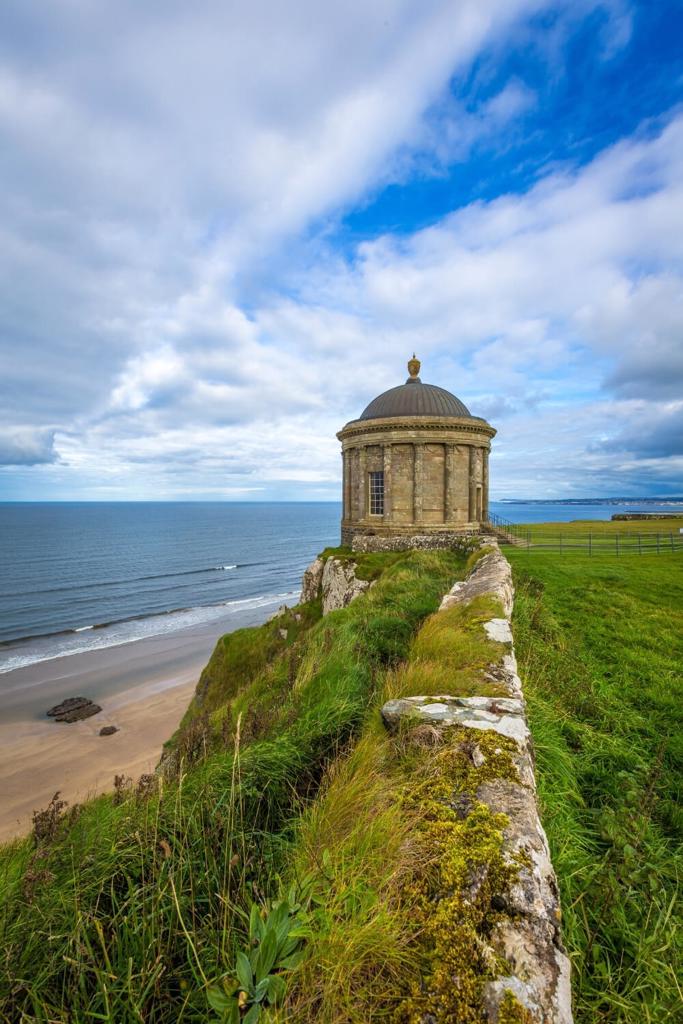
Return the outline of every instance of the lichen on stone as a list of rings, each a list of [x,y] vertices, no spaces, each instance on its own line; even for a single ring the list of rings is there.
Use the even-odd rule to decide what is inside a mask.
[[[414,763],[403,799],[410,812],[420,811],[417,841],[422,845],[425,869],[407,883],[404,896],[419,934],[423,968],[395,1014],[396,1024],[419,1024],[430,1019],[476,1024],[483,1022],[482,989],[487,980],[504,973],[506,964],[487,942],[493,927],[507,912],[506,896],[525,862],[523,852],[512,855],[504,850],[504,830],[508,822],[507,815],[493,812],[475,796],[482,782],[500,778],[518,779],[513,757],[516,747],[513,741],[493,733],[478,735],[475,744],[467,729],[448,729],[443,748],[419,756],[420,764]],[[408,734],[400,740],[410,759]]]

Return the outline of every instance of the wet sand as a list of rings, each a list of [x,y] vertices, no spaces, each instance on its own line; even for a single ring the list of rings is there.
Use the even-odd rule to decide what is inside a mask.
[[[0,842],[26,833],[31,828],[32,812],[46,806],[56,791],[71,804],[112,789],[114,774],[124,774],[136,778],[155,769],[163,745],[179,724],[201,673],[219,636],[242,626],[263,622],[274,609],[261,607],[219,621],[114,647],[55,659],[0,675],[2,718],[0,725]],[[52,705],[70,696],[86,696],[102,706],[102,712],[84,721],[70,724],[55,722],[44,714]],[[119,727],[115,734],[101,738],[99,730],[109,724]]]

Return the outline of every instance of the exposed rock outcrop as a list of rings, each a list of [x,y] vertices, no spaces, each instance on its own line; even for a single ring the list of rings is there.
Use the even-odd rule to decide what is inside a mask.
[[[290,610],[286,604],[282,604],[267,618],[266,622],[271,622],[273,621]]]
[[[109,725],[104,727],[100,729],[99,734],[101,736],[107,736],[112,735],[119,731],[118,727],[113,725]]]
[[[47,716],[55,718],[55,721],[71,723],[88,718],[102,711],[101,707],[85,697],[72,697],[64,700],[47,711]]]
[[[300,603],[305,603],[315,600],[320,594],[325,561],[318,556],[304,572],[302,582],[302,589],[300,599]]]
[[[355,574],[356,564],[329,557],[325,563],[322,576],[322,605],[323,615],[348,606],[354,599],[367,591],[371,585],[370,581],[358,579]]]
[[[357,597],[366,592],[371,585],[370,581],[356,578],[355,571],[357,567],[355,562],[332,557],[324,559],[318,557],[304,572],[302,584],[301,604],[322,597],[322,611],[324,615],[347,606]]]
[[[484,986],[483,1011],[491,1024],[505,1019],[510,1000],[524,1008],[533,1024],[572,1024],[570,964],[561,941],[559,893],[546,838],[537,810],[532,741],[526,720],[521,684],[517,671],[510,625],[514,593],[510,565],[493,541],[492,550],[482,557],[466,580],[455,585],[442,601],[441,609],[468,602],[479,596],[493,597],[501,604],[505,618],[492,618],[483,625],[488,638],[500,644],[500,660],[482,672],[482,682],[493,679],[504,686],[510,697],[427,695],[391,700],[381,710],[386,727],[395,732],[403,720],[440,730],[450,726],[467,730],[492,731],[514,743],[515,778],[494,777],[481,783],[473,796],[495,814],[505,814],[507,822],[503,831],[503,853],[510,863],[520,864],[518,875],[505,898],[506,906],[488,941],[491,949],[508,967]],[[477,768],[484,763],[484,757],[475,740],[470,757]],[[469,803],[463,806],[462,817],[466,817],[472,809]]]

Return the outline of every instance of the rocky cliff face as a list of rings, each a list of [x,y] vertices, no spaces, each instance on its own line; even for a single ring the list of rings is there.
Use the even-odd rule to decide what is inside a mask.
[[[355,574],[356,563],[331,557],[324,560],[319,557],[304,571],[300,603],[314,600],[321,595],[323,616],[332,611],[346,607],[354,599],[367,591],[371,585],[370,581],[358,579]]]

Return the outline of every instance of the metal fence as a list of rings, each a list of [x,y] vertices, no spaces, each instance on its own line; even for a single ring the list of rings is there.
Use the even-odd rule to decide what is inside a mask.
[[[491,512],[488,518],[489,524],[502,541],[530,550],[544,550],[570,554],[577,551],[582,551],[590,556],[608,552],[617,557],[628,554],[669,553],[683,552],[683,535],[677,530],[595,530],[579,531],[562,529],[563,524],[544,524],[537,527],[513,523]]]

